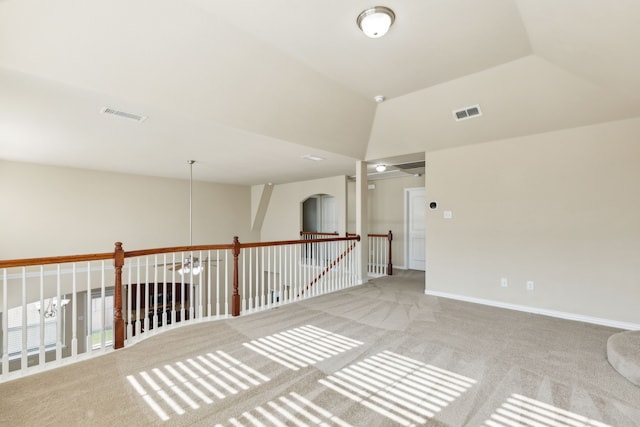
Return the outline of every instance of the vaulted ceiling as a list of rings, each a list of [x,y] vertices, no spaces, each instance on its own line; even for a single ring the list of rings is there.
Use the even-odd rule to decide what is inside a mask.
[[[0,159],[150,175],[186,178],[188,171],[187,159],[196,159],[195,179],[242,184],[276,183],[353,173],[355,159],[373,160],[640,116],[640,25],[640,2],[634,0],[388,0],[382,3],[395,11],[397,19],[387,36],[368,40],[354,23],[359,12],[372,5],[368,0],[138,0],[134,1],[0,0]],[[483,117],[463,122],[453,120],[452,110],[480,103]],[[142,123],[99,113],[103,106],[149,117]],[[325,158],[320,163],[302,159],[307,153]],[[385,95],[385,103],[375,104],[374,95]]]

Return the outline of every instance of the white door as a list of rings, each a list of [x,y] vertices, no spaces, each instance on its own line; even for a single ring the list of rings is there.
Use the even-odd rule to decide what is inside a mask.
[[[324,196],[320,198],[321,204],[321,226],[319,231],[329,233],[338,232],[338,206],[337,199],[332,196]]]
[[[406,189],[406,217],[407,239],[407,267],[410,269],[420,270],[425,271],[425,231],[426,209],[425,188]]]

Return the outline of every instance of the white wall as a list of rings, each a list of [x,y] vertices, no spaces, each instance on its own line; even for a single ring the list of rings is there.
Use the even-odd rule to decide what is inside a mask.
[[[104,252],[113,251],[115,241],[122,241],[126,250],[185,245],[189,244],[189,181],[75,169],[4,161],[0,160],[0,199],[2,203],[0,210],[0,259],[10,259]],[[193,244],[231,243],[234,235],[238,235],[242,241],[259,241],[259,232],[251,232],[251,189],[247,186],[225,185],[193,181]]]
[[[427,153],[426,183],[427,200],[439,200],[439,210],[427,212],[427,248],[426,290],[605,319],[640,324],[640,118]],[[453,211],[453,219],[445,220],[442,214],[444,209]],[[527,280],[534,281],[534,291],[525,290]],[[508,279],[508,288],[499,286],[502,276]]]
[[[290,240],[299,239],[302,224],[301,209],[302,202],[311,195],[320,194],[327,194],[335,197],[338,203],[339,219],[339,232],[342,237],[346,231],[346,215],[347,203],[346,198],[347,178],[343,176],[285,184],[274,185],[261,232],[261,241]]]

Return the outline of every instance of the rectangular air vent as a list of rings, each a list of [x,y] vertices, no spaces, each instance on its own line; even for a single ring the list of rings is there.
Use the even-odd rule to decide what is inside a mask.
[[[482,113],[478,104],[471,106],[467,107],[457,110],[453,111],[454,116],[457,122],[458,121],[464,120],[468,119],[481,116]]]
[[[395,167],[402,170],[407,170],[420,168],[424,168],[425,166],[425,161],[415,161],[417,162],[413,162],[398,164],[392,165]]]
[[[142,116],[131,113],[126,112],[107,107],[104,107],[101,109],[101,113],[106,114],[114,115],[120,117],[125,118],[139,122],[142,122],[147,119],[147,116]]]

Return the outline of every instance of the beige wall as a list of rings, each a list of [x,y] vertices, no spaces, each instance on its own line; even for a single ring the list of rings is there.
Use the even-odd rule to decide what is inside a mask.
[[[274,185],[268,207],[265,216],[261,232],[261,241],[290,240],[299,239],[301,228],[301,204],[308,197],[317,194],[327,194],[335,197],[339,204],[339,232],[342,236],[346,231],[346,195],[347,179],[344,175],[335,177],[278,185]]]
[[[10,162],[0,160],[0,192],[2,203],[0,211],[0,259],[49,256],[113,251],[114,241],[122,241],[126,250],[185,245],[189,243],[189,180],[178,180]],[[251,189],[247,186],[225,185],[193,181],[193,244],[230,243],[235,234],[243,241],[259,241],[259,232],[251,232]]]
[[[404,206],[405,189],[410,188],[425,187],[425,177],[406,176],[408,177],[375,180],[368,183],[375,185],[375,189],[368,190],[368,202],[369,234],[383,234],[391,230],[393,234],[392,250],[394,267],[406,268],[405,253]],[[348,189],[348,230],[352,233],[355,229],[355,182],[349,182]]]
[[[428,153],[426,175],[427,200],[439,200],[439,209],[427,212],[427,265],[426,290],[605,319],[640,324],[640,153],[640,119],[623,121]],[[453,219],[443,219],[443,210],[452,210]],[[534,280],[534,291],[526,291],[527,280]],[[500,279],[508,278],[508,288],[500,287]]]

